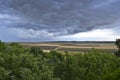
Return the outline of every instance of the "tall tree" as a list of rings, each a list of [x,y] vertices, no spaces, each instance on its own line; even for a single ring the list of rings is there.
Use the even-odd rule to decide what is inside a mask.
[[[118,50],[115,54],[116,56],[120,57],[120,39],[116,39],[115,45],[117,46]]]

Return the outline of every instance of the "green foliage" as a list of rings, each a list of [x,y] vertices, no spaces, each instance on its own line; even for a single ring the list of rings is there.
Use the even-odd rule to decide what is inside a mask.
[[[2,52],[6,49],[6,45],[4,43],[0,41],[0,52]]]
[[[120,57],[120,39],[116,39],[115,45],[117,46],[118,50],[119,51],[115,52],[115,55],[118,57]]]
[[[119,68],[120,68],[120,65],[118,65],[119,63],[117,59],[114,55],[110,54],[108,54],[101,52],[97,50],[93,50],[84,54],[82,54],[68,55],[67,53],[65,61],[60,63],[56,66],[54,70],[55,70],[54,73],[55,76],[61,78],[63,80],[106,80],[106,76],[113,71]],[[114,80],[118,80],[116,79],[111,79]],[[116,75],[115,77],[117,77]]]
[[[115,45],[116,44],[119,50],[120,50],[120,39],[116,39]]]
[[[34,54],[36,56],[40,55],[44,55],[44,52],[38,47],[31,47],[30,49],[30,53]]]
[[[53,75],[52,67],[48,62],[49,59],[43,59],[43,56],[40,57],[39,54],[43,55],[41,53],[41,52],[43,53],[40,49],[36,48],[32,48],[33,52],[31,50],[23,48],[23,47],[16,43],[9,43],[11,44],[7,44],[5,49],[2,48],[4,47],[0,47],[0,49],[4,49],[0,52],[0,80],[52,80],[56,79],[57,80],[57,78],[52,77]],[[0,44],[4,45],[6,44],[2,43]]]
[[[110,53],[104,52],[98,51],[100,50],[93,49],[90,51],[83,54],[83,53],[69,55],[67,51],[65,55],[59,53],[55,51],[51,51],[48,53],[43,52],[40,48],[37,47],[25,48],[21,46],[17,43],[11,43],[7,44],[7,43],[0,42],[0,80],[119,80],[120,78],[120,58]],[[118,44],[117,42],[116,44]]]
[[[120,69],[116,69],[118,70],[113,71],[106,76],[105,75],[105,80],[120,80]]]

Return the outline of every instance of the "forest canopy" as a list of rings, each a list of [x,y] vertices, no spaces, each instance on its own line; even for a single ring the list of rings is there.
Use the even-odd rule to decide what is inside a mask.
[[[22,46],[21,46],[17,43],[4,43],[0,41],[0,80],[119,80],[120,78],[120,58],[117,56],[109,52],[104,52],[94,49],[90,49],[92,50],[83,54],[80,53],[76,54],[67,54],[69,53],[64,54],[56,52],[57,51],[43,52],[40,48],[36,47],[26,48]]]

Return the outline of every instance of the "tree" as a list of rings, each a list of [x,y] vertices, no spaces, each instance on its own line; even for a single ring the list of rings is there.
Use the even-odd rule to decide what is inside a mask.
[[[116,39],[115,45],[117,46],[118,50],[115,54],[116,56],[120,57],[120,39]]]
[[[1,39],[0,41],[0,52],[3,52],[6,48],[6,47],[5,43],[1,42]]]
[[[26,48],[21,46],[17,43],[4,43],[0,41],[0,80],[120,80],[120,57],[116,57],[115,55],[105,52],[94,49],[93,49],[90,51],[83,54],[69,54],[67,53],[64,55],[55,51],[51,51],[47,53],[43,52],[39,47]],[[120,52],[120,40],[116,40],[116,44],[118,48],[118,52]]]
[[[120,50],[120,39],[116,39],[115,45],[116,44],[119,50]]]
[[[38,55],[40,54],[41,56],[41,52],[43,54],[45,53],[40,50],[41,49],[36,48],[28,49],[24,48],[18,44],[16,43],[12,43],[8,44],[1,42],[0,43],[0,80],[61,80],[58,78],[54,78],[53,75],[53,69],[52,71],[50,63],[48,63],[48,59],[43,59],[43,58]]]
[[[34,54],[36,56],[40,55],[44,56],[44,52],[38,47],[31,47],[30,49],[30,53]]]
[[[63,62],[58,63],[58,65],[56,65],[54,71],[54,75],[55,77],[59,77],[62,80],[106,80],[107,76],[113,71],[117,70],[119,67],[120,66],[116,64],[118,64],[118,60],[115,55],[105,53],[98,50],[92,50],[89,52],[87,52],[83,54],[73,54],[75,55],[68,54],[64,56],[66,57]],[[116,78],[117,76],[117,74],[113,74],[115,75]],[[103,78],[105,77],[106,77],[106,78]]]

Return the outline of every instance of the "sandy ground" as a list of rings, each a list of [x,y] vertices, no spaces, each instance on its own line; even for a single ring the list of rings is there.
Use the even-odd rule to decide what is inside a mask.
[[[48,49],[49,50],[44,50],[43,48],[44,52],[49,52],[50,51],[49,48],[53,47],[57,47],[53,49],[55,50],[62,49],[68,49],[66,48],[73,49],[89,49],[94,48],[98,49],[102,49],[106,50],[104,49],[109,50],[114,50],[115,49],[116,51],[117,47],[113,44],[73,44],[75,43],[69,44],[65,44],[64,46],[64,43],[21,43],[21,45],[26,46],[34,46],[43,47],[47,47]]]

